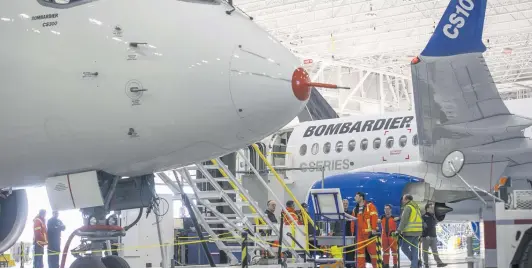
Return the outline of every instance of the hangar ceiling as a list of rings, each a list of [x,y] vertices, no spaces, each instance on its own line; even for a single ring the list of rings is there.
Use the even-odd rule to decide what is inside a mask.
[[[234,0],[234,4],[249,15],[261,26],[274,36],[300,58],[314,80],[348,86],[351,90],[333,90],[319,89],[322,94],[340,115],[376,113],[399,111],[411,108],[410,62],[424,47],[450,0]],[[511,99],[532,97],[532,4],[531,0],[489,0],[485,23],[484,42],[488,49],[485,54],[486,60],[503,98]]]

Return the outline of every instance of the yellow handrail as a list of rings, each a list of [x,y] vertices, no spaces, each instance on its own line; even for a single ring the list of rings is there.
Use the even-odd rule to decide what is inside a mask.
[[[305,232],[305,245],[304,247],[307,252],[309,251],[309,241],[308,226],[308,222],[307,218],[303,217],[303,220]]]
[[[214,164],[212,165],[218,166],[218,170],[222,175],[224,178],[228,178],[228,176],[223,169],[219,166],[218,162],[214,159],[213,159],[210,161]],[[247,202],[247,199],[245,197],[231,181],[230,180],[228,181],[234,190],[239,193],[239,194],[241,198],[244,202]],[[263,224],[264,225],[266,224],[264,220],[260,217],[256,217],[258,218],[254,218],[255,224],[255,225],[259,225]],[[255,214],[257,213],[255,209],[251,206],[252,205],[248,206],[252,213]]]
[[[260,150],[256,144],[252,144],[253,147],[260,157],[270,170],[278,181],[283,187],[287,193],[291,196],[292,199],[301,210],[302,213],[305,218],[307,218],[312,226],[315,227],[315,225],[312,219],[304,209],[300,203],[291,191],[286,185],[283,181],[282,179],[267,159],[264,155]]]
[[[292,153],[289,152],[270,152],[267,154],[278,155],[287,155]]]

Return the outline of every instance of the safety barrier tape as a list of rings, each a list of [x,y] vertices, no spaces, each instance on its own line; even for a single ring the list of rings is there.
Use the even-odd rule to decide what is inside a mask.
[[[435,253],[423,250],[424,249],[420,248],[404,238],[400,233],[399,235],[402,239],[402,240],[406,242],[410,245],[418,249],[419,251],[430,254],[442,256],[443,255],[455,255],[459,253],[456,253],[450,254],[442,253]],[[479,247],[475,248],[472,250],[478,250],[481,248]]]
[[[217,241],[213,239],[205,239],[203,240],[198,240],[182,242],[163,244],[158,244],[138,246],[117,248],[115,249],[111,249],[111,251],[134,250],[141,249],[170,246],[177,246],[184,245],[197,244],[205,242],[212,242]],[[344,247],[346,248],[355,246],[359,244],[366,243],[362,246],[356,249],[341,253],[349,253],[360,249],[365,247],[373,242],[377,238],[373,238],[366,240],[350,245]],[[248,235],[248,239],[249,239],[255,242],[260,242],[272,245],[277,247],[279,245],[272,242],[268,242],[260,240],[255,237]],[[222,241],[228,241],[230,240],[234,242],[234,239],[243,239],[243,237],[224,237],[216,240]],[[325,249],[317,248],[314,245],[310,244],[313,248],[308,248],[312,251],[320,251],[326,253],[331,253]],[[27,254],[23,255],[13,255],[12,253],[12,257],[33,256],[44,256],[44,254],[37,254],[31,255]],[[306,249],[288,247],[283,245],[283,249],[290,249],[302,251]],[[48,256],[53,255],[61,255],[63,252],[55,252],[51,253],[48,253]],[[70,252],[73,254],[80,254],[86,251],[78,251],[76,252]],[[110,250],[105,249],[104,250],[92,251],[93,252],[105,252]],[[178,237],[178,239],[187,238],[198,238],[196,237]],[[223,235],[221,233],[217,236]],[[223,233],[228,234],[230,233]]]
[[[133,250],[169,246],[176,246],[196,244],[207,242],[214,242],[214,239],[206,239],[202,240],[198,240],[182,242],[178,242],[165,244],[160,244],[126,247],[111,249],[111,251]],[[378,237],[372,237],[372,238],[349,245],[338,248],[347,249],[358,245],[360,247],[340,252],[343,254],[354,252],[366,247],[376,241]],[[435,253],[428,251],[426,251],[407,240],[401,235],[399,235],[403,241],[421,251],[429,254],[444,255],[456,255],[456,253],[452,254],[440,253]],[[277,243],[264,241],[250,235],[247,238],[255,242],[262,242],[276,247],[280,246]],[[316,247],[315,245],[308,243],[311,246],[310,251],[317,251],[325,253],[331,253],[331,251],[326,249]],[[234,241],[234,239],[243,239],[243,237],[224,237],[222,238],[218,238],[219,241]],[[30,254],[21,255],[11,254],[13,257],[34,256],[44,256],[44,254],[40,254],[28,255]],[[302,251],[306,249],[290,247],[282,245],[283,249],[290,249]],[[392,247],[390,246],[398,241],[396,237],[392,243],[384,252],[388,251]],[[48,255],[61,255],[63,252],[54,252],[52,253],[48,253]],[[74,254],[80,254],[86,251],[79,251],[70,253]],[[189,238],[199,238],[197,237],[178,237],[178,239]],[[97,251],[95,252],[105,252],[110,250],[106,249]],[[218,234],[219,236],[230,233]],[[480,249],[480,247],[472,249],[475,250]]]

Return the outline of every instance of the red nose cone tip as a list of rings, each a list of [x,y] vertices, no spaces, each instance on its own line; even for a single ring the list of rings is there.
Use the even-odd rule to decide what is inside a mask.
[[[292,86],[293,92],[296,98],[301,101],[306,101],[310,97],[311,89],[311,83],[310,78],[307,72],[301,67],[295,70],[292,77]]]

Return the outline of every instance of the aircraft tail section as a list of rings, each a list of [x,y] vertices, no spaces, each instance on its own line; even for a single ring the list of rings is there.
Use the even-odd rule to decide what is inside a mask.
[[[486,48],[482,41],[482,39],[487,2],[487,0],[451,0],[432,36],[427,45],[421,54],[423,56],[432,56],[436,57],[456,55],[475,52],[480,53],[484,52]]]
[[[523,139],[522,130],[532,125],[532,119],[511,114],[501,98],[488,67],[482,54],[486,49],[482,42],[482,34],[486,9],[487,0],[451,0],[433,35],[421,55],[413,60],[411,65],[416,118],[420,143],[420,154],[421,160],[440,164],[450,152],[461,149],[478,147],[496,143],[501,144],[513,139]],[[466,156],[466,163],[480,163],[498,160],[489,158],[478,152],[475,156]],[[505,159],[510,152],[500,152],[499,157]]]

